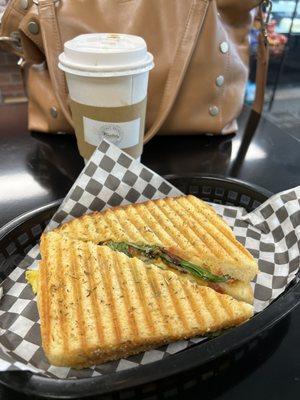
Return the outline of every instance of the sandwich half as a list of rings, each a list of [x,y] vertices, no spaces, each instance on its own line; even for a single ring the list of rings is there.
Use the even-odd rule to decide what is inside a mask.
[[[174,341],[208,333],[238,325],[248,320],[253,314],[253,306],[227,295],[219,293],[209,287],[200,285],[175,272],[171,269],[163,269],[156,265],[145,262],[134,256],[130,257],[122,252],[116,251],[105,245],[98,246],[90,241],[80,241],[61,234],[55,230],[42,236],[41,251],[42,258],[38,274],[37,295],[41,326],[42,345],[49,362],[54,365],[80,368],[124,357]]]
[[[169,257],[189,262],[212,275],[191,274],[189,270],[188,276],[202,285],[211,287],[218,292],[228,294],[238,299],[249,303],[253,303],[253,293],[250,282],[258,272],[257,263],[245,247],[238,242],[229,226],[220,218],[212,207],[194,196],[190,195],[173,198],[160,199],[132,205],[113,208],[105,211],[88,214],[62,225],[56,231],[71,238],[83,241],[90,241],[96,244],[105,244],[118,251],[125,245],[135,245],[134,256],[142,258],[145,262],[145,252],[137,251],[137,247],[152,246],[164,251]],[[159,263],[169,269],[176,267],[161,257],[156,257],[155,263]],[[176,268],[183,272],[187,272],[187,269]],[[155,258],[152,252],[150,262]]]

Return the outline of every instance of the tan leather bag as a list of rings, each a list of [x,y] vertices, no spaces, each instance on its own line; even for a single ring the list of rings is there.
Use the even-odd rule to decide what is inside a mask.
[[[146,40],[149,50],[154,56],[156,66],[150,74],[146,126],[145,143],[159,131],[165,134],[231,133],[237,129],[236,119],[242,109],[248,72],[249,44],[249,30],[253,20],[254,8],[264,3],[268,6],[269,1],[253,0],[11,0],[2,19],[0,35],[5,38],[1,42],[6,48],[22,57],[25,83],[27,89],[29,104],[29,129],[47,132],[72,131],[72,120],[68,105],[68,93],[64,74],[57,68],[58,56],[62,51],[64,42],[79,34],[91,32],[122,32],[141,36]],[[267,43],[262,32],[260,38],[258,58],[257,94],[253,109],[261,113],[267,65]]]

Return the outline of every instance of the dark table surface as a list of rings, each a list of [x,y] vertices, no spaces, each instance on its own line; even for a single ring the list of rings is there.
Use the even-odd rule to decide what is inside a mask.
[[[198,173],[210,175],[215,174],[234,177],[256,184],[274,193],[300,184],[300,142],[263,118],[256,130],[255,115],[247,125],[249,110],[245,109],[239,120],[240,129],[236,135],[214,137],[208,136],[184,136],[168,137],[158,136],[145,146],[142,161],[150,168],[161,174],[185,174]],[[0,227],[18,215],[64,196],[82,169],[83,163],[78,154],[74,137],[66,135],[52,135],[37,133],[29,133],[26,128],[26,104],[0,106]],[[273,329],[268,342],[263,344],[239,363],[227,369],[219,376],[180,394],[174,393],[174,398],[205,399],[239,400],[266,399],[295,399],[300,397],[300,356],[299,343],[300,321],[300,307]],[[0,385],[0,399],[22,399],[26,397]]]

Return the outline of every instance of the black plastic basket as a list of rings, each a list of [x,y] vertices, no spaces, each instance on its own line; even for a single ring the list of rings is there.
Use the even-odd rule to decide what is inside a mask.
[[[105,394],[105,399],[142,399],[165,398],[163,393],[171,393],[176,390],[181,392],[202,380],[207,380],[251,351],[267,336],[271,328],[293,310],[300,301],[299,273],[297,279],[292,282],[283,294],[272,303],[267,309],[253,317],[250,321],[215,338],[191,347],[160,361],[150,364],[112,374],[90,378],[74,380],[52,379],[28,372],[0,372],[0,382],[14,389],[28,394],[48,397],[63,398],[82,398],[87,396]],[[270,197],[271,193],[255,186],[236,180],[218,177],[196,176],[166,176],[168,180],[186,194],[193,194],[205,200],[216,203],[243,206],[248,212],[254,209]],[[41,234],[47,223],[59,205],[61,201],[57,201],[18,217],[0,230],[0,266],[1,279],[5,278],[16,266],[28,251],[32,247],[37,243]]]

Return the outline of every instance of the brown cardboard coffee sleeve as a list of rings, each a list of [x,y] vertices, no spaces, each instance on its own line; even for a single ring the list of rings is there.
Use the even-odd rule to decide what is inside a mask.
[[[118,107],[101,107],[82,104],[71,99],[70,103],[77,141],[78,148],[81,156],[86,159],[89,159],[95,150],[96,146],[93,145],[86,140],[86,134],[84,126],[84,117],[95,121],[99,121],[102,123],[107,123],[108,130],[101,132],[101,128],[97,133],[99,136],[99,144],[103,138],[104,139],[111,141],[118,146],[118,141],[119,137],[122,133],[122,129],[119,124],[126,122],[130,122],[139,119],[138,143],[132,146],[123,148],[122,149],[134,158],[138,158],[142,154],[143,144],[143,140],[145,125],[145,118],[147,99],[147,95],[141,102],[129,105],[126,105]]]

